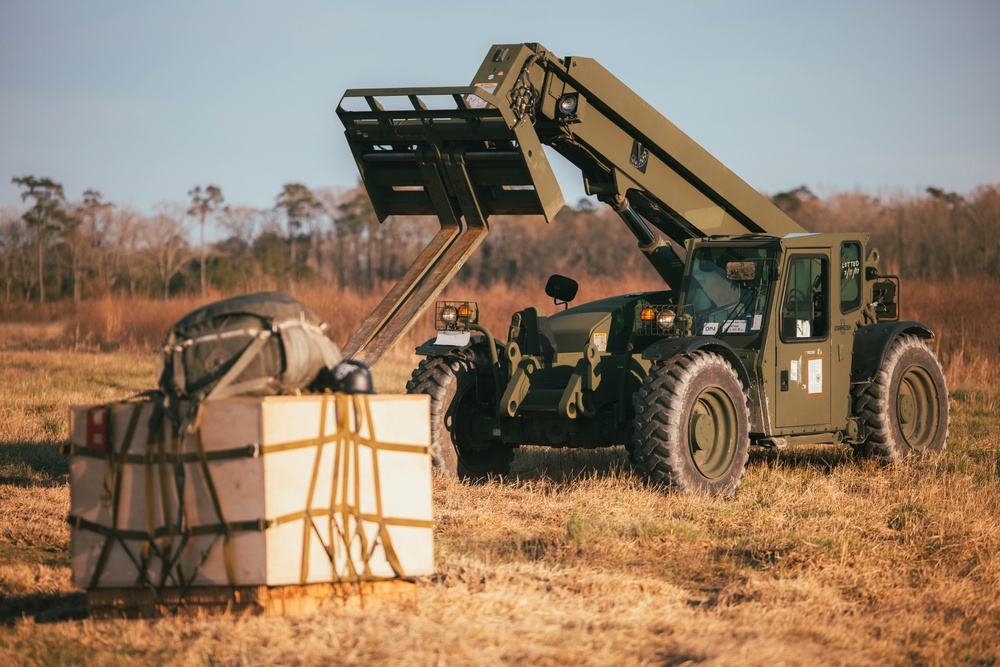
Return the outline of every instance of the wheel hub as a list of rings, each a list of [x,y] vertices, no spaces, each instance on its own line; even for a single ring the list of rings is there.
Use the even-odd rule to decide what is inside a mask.
[[[898,389],[896,401],[898,427],[903,438],[911,449],[922,452],[932,442],[941,426],[936,408],[939,397],[934,383],[927,370],[915,364],[904,371]]]
[[[904,424],[908,424],[913,421],[915,410],[915,404],[913,398],[909,395],[904,394],[899,396],[898,404],[897,407],[900,423]]]
[[[693,461],[699,472],[708,479],[715,479],[724,475],[729,468],[736,451],[737,416],[734,404],[724,390],[719,387],[707,387],[695,400],[688,424],[688,441]]]
[[[697,450],[708,450],[713,446],[715,438],[715,428],[711,418],[706,417],[706,415],[700,413],[693,415],[694,444]]]

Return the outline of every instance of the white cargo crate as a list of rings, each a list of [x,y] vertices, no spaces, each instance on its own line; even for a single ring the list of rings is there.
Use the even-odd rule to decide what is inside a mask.
[[[73,584],[86,589],[144,587],[154,590],[206,586],[280,586],[408,578],[432,573],[433,561],[429,408],[427,396],[334,394],[293,397],[230,398],[207,402],[202,408],[198,436],[180,434],[170,420],[150,421],[156,411],[152,400],[71,409],[71,551]]]

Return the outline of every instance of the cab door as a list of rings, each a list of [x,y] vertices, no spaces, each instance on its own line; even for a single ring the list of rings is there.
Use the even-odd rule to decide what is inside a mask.
[[[780,429],[791,428],[805,433],[814,429],[808,427],[827,427],[831,420],[831,378],[830,293],[831,258],[829,250],[803,250],[789,254],[783,272],[782,289],[777,307],[778,327],[776,358],[776,390],[775,428]]]

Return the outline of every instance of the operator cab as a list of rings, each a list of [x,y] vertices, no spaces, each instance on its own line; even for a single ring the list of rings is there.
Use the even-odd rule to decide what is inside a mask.
[[[680,310],[693,318],[692,334],[707,336],[757,334],[763,329],[772,286],[777,276],[777,248],[774,244],[762,245],[758,243],[751,245],[735,243],[731,245],[703,245],[695,249],[690,261],[690,268],[682,285]]]

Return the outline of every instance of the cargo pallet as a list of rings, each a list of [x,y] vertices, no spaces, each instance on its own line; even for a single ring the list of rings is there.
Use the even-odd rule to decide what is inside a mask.
[[[372,605],[416,601],[417,587],[415,581],[402,579],[389,580],[278,586],[200,586],[187,589],[167,588],[160,590],[158,596],[152,589],[131,587],[95,588],[86,591],[90,619],[157,618],[174,616],[189,617],[211,616],[224,614],[272,616],[304,616],[317,612],[323,605],[339,607],[366,608]]]

